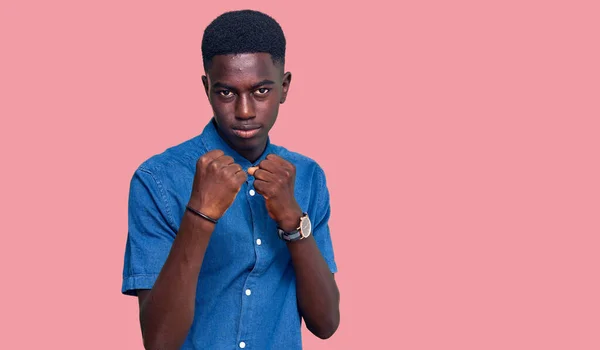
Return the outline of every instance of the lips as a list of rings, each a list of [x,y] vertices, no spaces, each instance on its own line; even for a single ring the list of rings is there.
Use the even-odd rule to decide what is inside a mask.
[[[256,125],[241,125],[233,128],[232,129],[233,133],[237,136],[241,138],[251,138],[255,136],[260,131],[261,127],[262,126]]]

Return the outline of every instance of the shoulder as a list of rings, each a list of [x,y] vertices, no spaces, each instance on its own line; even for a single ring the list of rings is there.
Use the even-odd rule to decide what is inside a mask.
[[[205,148],[200,140],[200,136],[199,135],[186,140],[176,145],[171,146],[165,149],[161,152],[153,155],[149,157],[140,163],[136,171],[140,171],[158,175],[176,172],[194,170],[197,159],[205,152]]]
[[[284,159],[290,162],[294,165],[296,169],[296,173],[308,174],[319,177],[324,177],[325,175],[324,171],[321,165],[315,160],[303,154],[289,150],[286,147],[274,145],[275,153]]]
[[[193,137],[178,144],[167,148],[160,152],[149,157],[139,164],[132,175],[130,183],[130,211],[144,214],[152,207],[162,212],[172,227],[178,227],[175,213],[179,212],[178,203],[185,198],[186,194],[190,189],[195,171],[196,160],[205,149],[197,137]]]

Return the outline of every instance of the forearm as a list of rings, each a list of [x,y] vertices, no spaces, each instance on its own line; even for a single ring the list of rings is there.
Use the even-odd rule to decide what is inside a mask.
[[[319,338],[325,339],[330,337],[336,331],[339,324],[339,292],[333,276],[313,236],[309,234],[307,238],[287,243],[296,277],[296,289],[298,307],[308,329]],[[258,193],[264,196],[266,207],[270,217],[275,220],[279,228],[286,232],[297,229],[302,222],[303,211],[296,200],[294,191],[296,169],[294,165],[277,155],[270,154],[256,167],[248,169],[248,173],[255,177],[254,187]]]
[[[335,280],[312,235],[305,239],[295,242],[287,243],[291,256],[296,277],[297,289],[297,300],[299,309],[308,329],[319,338],[325,339],[334,334],[338,327],[340,319],[339,306],[339,292]]]
[[[198,278],[205,252],[215,225],[186,211],[180,225],[180,229],[174,241],[167,259],[153,287],[149,292],[140,307],[140,318],[145,347],[149,349],[179,349],[183,343],[193,321]]]

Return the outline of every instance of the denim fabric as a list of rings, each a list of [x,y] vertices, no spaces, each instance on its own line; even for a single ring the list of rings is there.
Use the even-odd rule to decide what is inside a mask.
[[[253,177],[249,176],[234,201],[216,226],[206,251],[198,281],[194,321],[182,349],[239,349],[242,342],[245,349],[301,349],[301,322],[296,299],[296,282],[288,248],[278,236],[276,224],[267,214],[264,198],[253,190]],[[168,255],[190,196],[196,161],[203,154],[214,149],[221,149],[245,169],[256,165],[271,152],[296,165],[295,196],[302,210],[308,213],[313,225],[313,235],[331,271],[337,272],[328,223],[330,212],[329,194],[324,172],[315,161],[269,142],[261,158],[252,164],[231,149],[220,136],[212,119],[201,134],[150,158],[141,164],[132,177],[130,185],[128,217],[128,233],[124,262],[122,293],[136,296],[136,289],[151,289]]]

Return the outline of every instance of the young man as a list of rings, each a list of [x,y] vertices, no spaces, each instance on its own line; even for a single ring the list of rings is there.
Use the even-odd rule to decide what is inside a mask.
[[[263,13],[246,10],[225,13],[214,20],[205,30],[202,42],[203,61],[206,75],[201,77],[214,115],[201,134],[148,159],[136,170],[130,184],[128,237],[126,247],[122,293],[138,296],[144,345],[148,349],[301,349],[301,319],[313,334],[322,339],[330,337],[339,325],[339,293],[333,274],[337,271],[328,224],[330,213],[329,195],[323,170],[311,159],[270,143],[268,134],[289,91],[292,74],[284,73],[285,37],[276,21]]]

